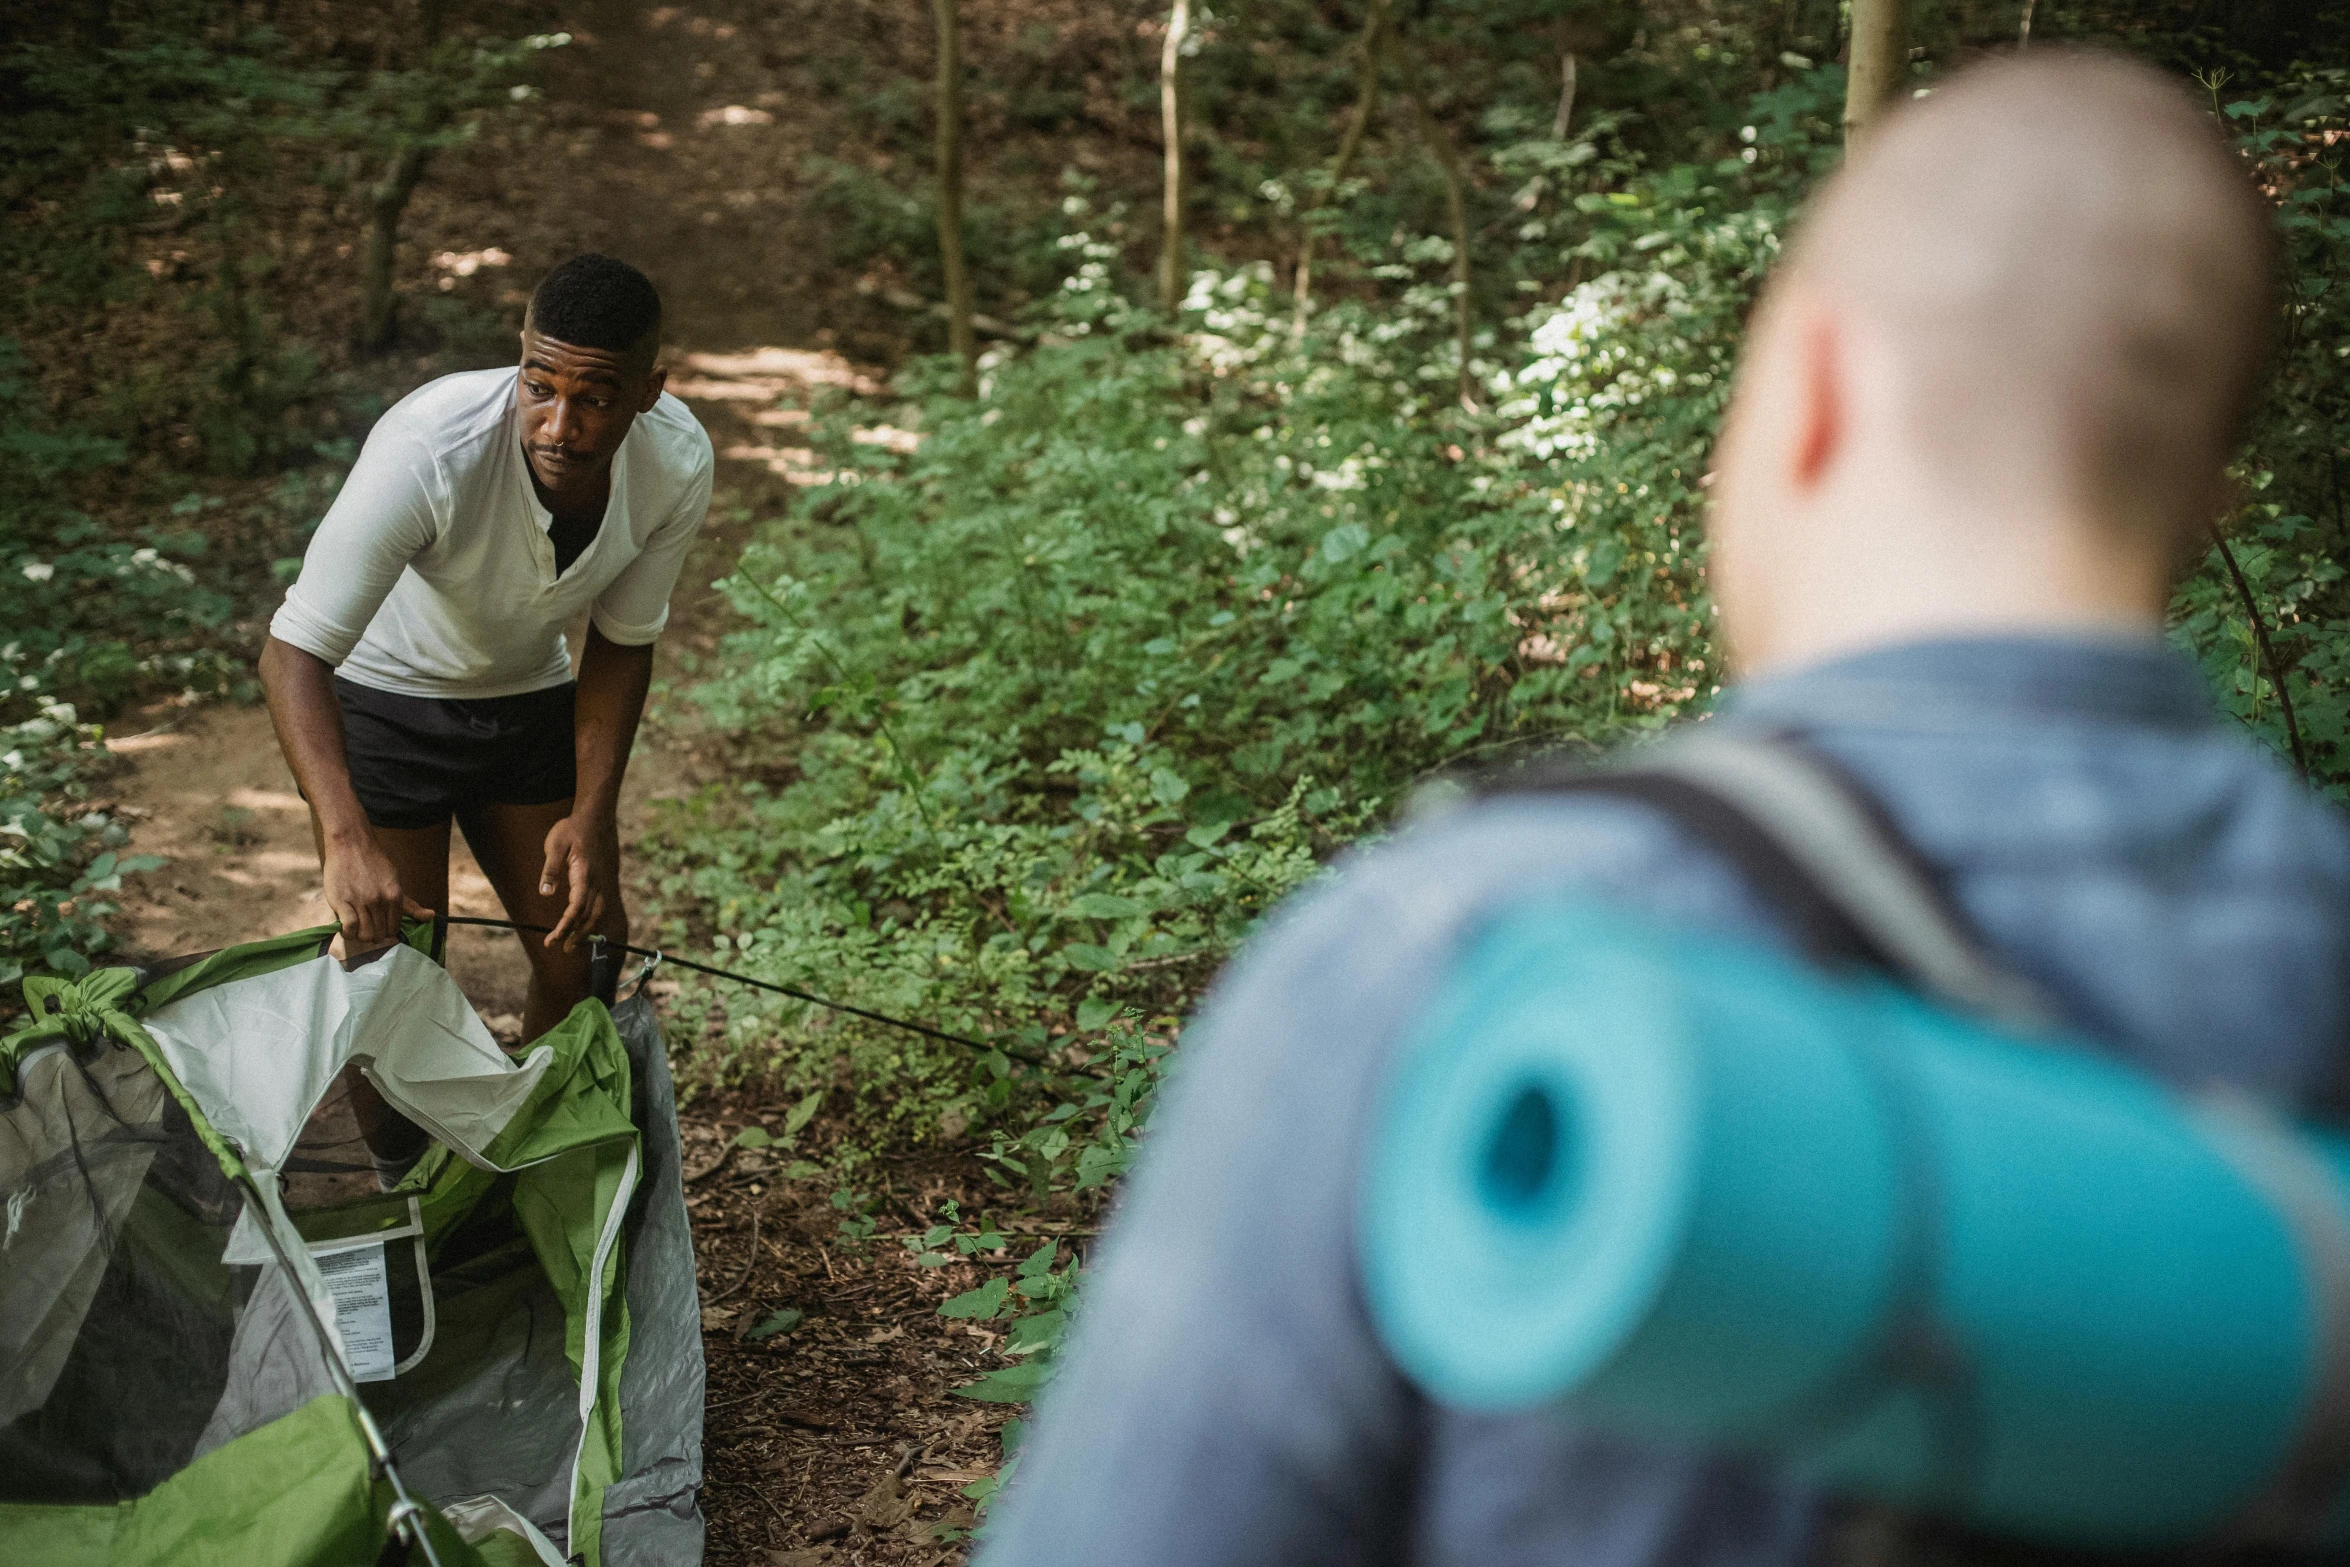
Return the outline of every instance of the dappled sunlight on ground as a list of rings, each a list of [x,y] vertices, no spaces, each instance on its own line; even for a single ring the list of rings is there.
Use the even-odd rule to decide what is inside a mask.
[[[868,396],[885,390],[882,381],[835,351],[767,346],[736,352],[671,352],[669,390],[697,406],[720,456],[731,461],[755,463],[796,486],[829,483],[834,474],[818,466],[813,449],[774,443],[771,432],[805,427],[810,417],[802,403],[824,388]],[[855,430],[854,440],[910,451],[919,439],[912,433],[882,425]],[[730,434],[743,423],[753,428],[738,438]]]

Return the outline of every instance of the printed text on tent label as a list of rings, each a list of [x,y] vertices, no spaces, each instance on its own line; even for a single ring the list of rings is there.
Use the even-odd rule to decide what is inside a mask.
[[[335,1302],[337,1326],[352,1377],[361,1382],[391,1380],[395,1363],[389,1305],[389,1290],[384,1245],[379,1242],[335,1250],[315,1258]]]

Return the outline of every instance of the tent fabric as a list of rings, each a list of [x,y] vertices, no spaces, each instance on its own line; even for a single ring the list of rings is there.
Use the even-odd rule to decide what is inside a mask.
[[[176,1472],[143,1496],[110,1505],[47,1506],[0,1502],[0,1540],[10,1560],[52,1567],[77,1567],[81,1563],[168,1562],[177,1567],[249,1567],[253,1564],[374,1562],[384,1543],[383,1511],[370,1476],[368,1452],[340,1397],[330,1392]],[[480,1561],[477,1555],[443,1552],[444,1567]]]
[[[146,975],[123,969],[26,985],[34,1025],[0,1042],[0,1558],[78,1563],[210,1560],[211,1540],[238,1562],[374,1561],[399,1490],[427,1504],[429,1533],[441,1562],[691,1563],[700,1557],[702,1349],[671,1086],[656,1017],[641,996],[611,1012],[592,1000],[511,1061],[482,1027],[417,928],[408,944],[349,971],[321,954],[324,931],[232,948]],[[392,1193],[377,1192],[338,1085],[349,1062],[435,1137],[434,1145]],[[315,1515],[262,1525],[309,1496]]]
[[[632,1336],[620,1380],[618,1405],[624,1413],[621,1473],[604,1494],[605,1567],[666,1567],[700,1560],[705,1528],[696,1500],[703,1476],[702,1441],[706,1390],[696,1269],[684,1192],[675,1098],[657,1013],[642,991],[613,1009],[613,1021],[638,1077],[643,1169],[624,1238],[630,1260],[625,1291]]]
[[[357,1058],[384,1095],[457,1151],[474,1157],[510,1123],[546,1071],[551,1052],[541,1043],[520,1064],[509,1060],[444,970],[413,948],[395,945],[377,960],[349,970],[325,957],[198,991],[151,1012],[143,1021],[179,1080],[206,1109],[208,1118],[257,1171],[277,1171],[345,1063]]]
[[[695,1500],[701,1482],[704,1373],[697,1292],[670,1075],[656,1015],[641,994],[611,1012],[640,1104],[642,1169],[622,1225],[627,1337],[619,1369],[620,1448],[603,1501],[602,1552],[608,1567],[648,1567],[699,1560],[704,1526]],[[556,1486],[557,1458],[582,1442],[581,1423],[552,1421],[543,1411],[576,1386],[575,1353],[554,1289],[517,1276],[493,1257],[436,1274],[442,1341],[453,1349],[416,1378],[370,1387],[367,1396],[405,1460],[404,1472],[421,1493],[438,1497],[496,1493],[560,1541],[565,1540],[565,1494]],[[551,1186],[574,1191],[579,1183],[555,1170]],[[443,1199],[452,1208],[467,1196],[461,1188]]]

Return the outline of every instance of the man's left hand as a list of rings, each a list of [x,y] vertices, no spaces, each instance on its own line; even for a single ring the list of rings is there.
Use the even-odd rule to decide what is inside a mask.
[[[544,939],[547,946],[576,951],[582,938],[594,932],[609,909],[604,889],[616,883],[618,854],[616,823],[588,823],[576,814],[561,819],[549,831],[545,840],[545,858],[539,890],[546,897],[567,891],[566,907],[560,919]]]

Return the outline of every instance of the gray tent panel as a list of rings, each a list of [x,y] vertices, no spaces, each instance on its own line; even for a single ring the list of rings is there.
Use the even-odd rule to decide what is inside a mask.
[[[641,991],[613,1009],[614,1021],[634,1069],[644,1171],[628,1217],[626,1293],[632,1336],[621,1382],[623,1474],[606,1492],[604,1557],[608,1567],[659,1567],[701,1560],[704,1526],[695,1498],[703,1478],[703,1419],[706,1391],[696,1267],[684,1194],[675,1095],[657,1015]]]
[[[569,1459],[581,1436],[574,1408],[577,1377],[564,1355],[565,1318],[561,1300],[534,1269],[514,1269],[494,1254],[480,1259],[487,1282],[475,1296],[464,1261],[435,1268],[438,1352],[412,1373],[362,1390],[414,1491],[431,1497],[499,1496],[561,1546],[568,1547]],[[682,1182],[674,1090],[656,1013],[641,993],[613,1008],[614,1022],[631,1064],[643,1169],[623,1227],[630,1337],[621,1383],[623,1469],[604,1500],[606,1567],[678,1567],[701,1560],[705,1528],[695,1498],[702,1479],[703,1354],[694,1257]]]

